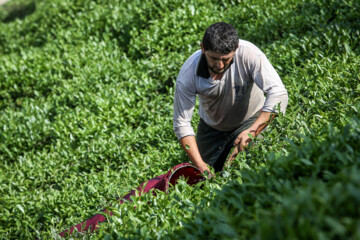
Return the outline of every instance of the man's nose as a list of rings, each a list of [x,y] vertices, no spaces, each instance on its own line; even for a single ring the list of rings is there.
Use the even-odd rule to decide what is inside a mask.
[[[221,69],[224,67],[224,64],[222,60],[218,60],[220,61],[217,61],[217,66],[220,70]]]

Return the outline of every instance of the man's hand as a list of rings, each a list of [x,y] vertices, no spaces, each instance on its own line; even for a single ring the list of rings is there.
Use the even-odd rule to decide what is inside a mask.
[[[234,143],[234,147],[235,147],[225,164],[225,168],[230,167],[232,163],[233,160],[235,159],[239,152],[243,151],[252,140],[255,136],[255,131],[248,129],[246,130],[245,130],[238,135]]]
[[[235,145],[238,149],[238,152],[240,152],[244,150],[252,140],[255,136],[255,132],[254,130],[246,129],[239,134],[234,143],[234,147]]]
[[[209,179],[213,176],[209,168],[209,167],[202,159],[196,143],[195,137],[193,136],[187,136],[179,140],[182,147],[186,153],[189,157],[194,166],[195,166],[200,169],[201,173],[208,172],[208,175],[207,175]]]
[[[198,167],[200,169],[201,173],[204,173],[206,170],[209,174],[210,172],[210,170],[208,166],[204,161],[203,163],[198,165],[199,166],[195,166]]]
[[[254,123],[250,128],[243,131],[238,135],[234,143],[234,147],[235,147],[225,164],[225,167],[229,167],[234,159],[235,159],[239,152],[243,151],[253,139],[256,136],[269,124],[276,115],[274,113],[268,112],[264,112],[262,111],[259,116]]]
[[[208,165],[204,162],[203,163],[195,167],[198,167],[200,169],[201,173],[202,173],[209,179],[213,177],[214,176],[211,172]]]

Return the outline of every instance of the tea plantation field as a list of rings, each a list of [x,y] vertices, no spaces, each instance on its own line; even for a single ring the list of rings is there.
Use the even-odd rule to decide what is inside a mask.
[[[111,204],[113,213],[97,232],[74,235],[74,239],[337,239],[360,239],[360,2],[356,0],[182,0],[12,0],[0,7],[0,239],[57,239],[60,232],[90,217]],[[289,93],[289,103],[286,114],[275,119],[265,134],[265,140],[255,140],[248,154],[240,154],[232,166],[214,178],[192,187],[182,181],[167,194],[159,193],[156,198],[148,194],[127,204],[117,205],[115,200],[146,180],[164,173],[174,165],[189,161],[179,144],[172,129],[172,108],[175,80],[182,64],[198,47],[204,31],[211,24],[220,21],[228,22],[238,30],[240,38],[253,42],[265,53],[279,73]],[[199,119],[196,114],[192,122],[195,128]]]

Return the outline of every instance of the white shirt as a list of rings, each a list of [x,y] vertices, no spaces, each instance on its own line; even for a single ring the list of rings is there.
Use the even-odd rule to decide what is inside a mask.
[[[236,129],[240,124],[248,119],[258,111],[275,112],[278,104],[280,105],[280,110],[284,113],[288,102],[288,94],[278,74],[262,51],[253,44],[247,41],[239,40],[239,46],[236,51],[231,65],[224,73],[221,80],[212,80],[207,65],[205,57],[200,50],[189,57],[182,67],[177,78],[175,91],[174,106],[173,125],[175,133],[178,139],[191,135],[195,135],[193,128],[191,126],[191,119],[195,105],[196,95],[199,99],[199,114],[206,124],[220,131],[227,131]],[[267,95],[265,100],[264,92]]]

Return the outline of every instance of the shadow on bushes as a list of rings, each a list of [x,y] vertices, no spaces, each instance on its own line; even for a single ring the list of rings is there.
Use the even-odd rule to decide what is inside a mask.
[[[301,3],[295,4],[290,8],[279,1],[271,5],[267,4],[259,8],[254,8],[253,5],[246,6],[247,8],[243,10],[243,6],[239,6],[239,11],[232,11],[233,14],[227,16],[226,21],[231,22],[237,29],[241,38],[251,41],[263,46],[270,44],[281,39],[288,38],[290,34],[301,36],[306,35],[310,32],[319,32],[319,30],[327,28],[332,25],[337,25],[343,28],[351,29],[351,31],[357,31],[359,24],[358,19],[359,15],[357,10],[359,6],[351,1],[332,0],[328,2],[320,1],[315,3],[306,1]]]
[[[9,12],[8,13],[6,17],[2,20],[2,22],[7,23],[14,21],[17,19],[23,19],[27,16],[33,13],[36,9],[36,5],[34,0],[28,3],[16,4],[8,6],[4,6],[5,11]]]

